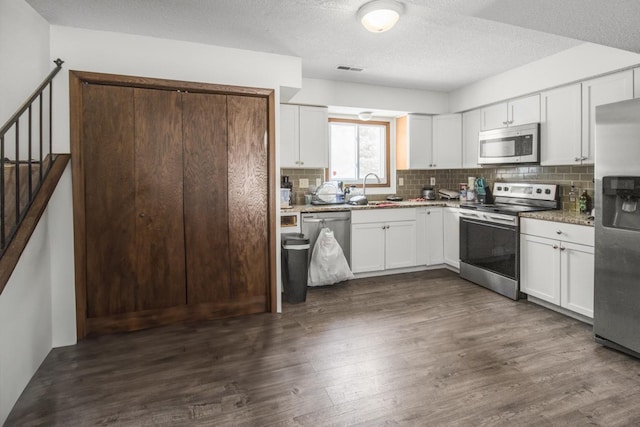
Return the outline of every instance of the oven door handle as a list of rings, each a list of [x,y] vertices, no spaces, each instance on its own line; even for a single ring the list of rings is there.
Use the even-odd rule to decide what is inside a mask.
[[[516,218],[507,218],[488,215],[488,218],[495,220],[503,221],[508,222],[514,223],[516,222]]]
[[[464,222],[471,223],[478,225],[490,227],[514,232],[516,231],[516,227],[514,226],[505,225],[501,225],[494,223],[483,221],[479,221],[471,220],[466,218],[462,218],[460,219]]]
[[[460,215],[464,217],[475,218],[480,218],[480,216],[478,214],[474,213],[460,212]]]

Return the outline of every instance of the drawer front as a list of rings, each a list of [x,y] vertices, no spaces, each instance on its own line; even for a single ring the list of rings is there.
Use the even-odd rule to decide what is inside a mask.
[[[527,218],[522,218],[520,230],[522,234],[532,235],[570,242],[590,246],[594,246],[594,227],[550,221]]]
[[[416,220],[417,216],[416,212],[417,208],[397,208],[388,208],[352,210],[351,215],[351,224],[362,223],[372,223],[398,221],[407,221]]]

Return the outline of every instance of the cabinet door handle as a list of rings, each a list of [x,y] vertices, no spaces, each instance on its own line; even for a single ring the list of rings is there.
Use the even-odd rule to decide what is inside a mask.
[[[427,211],[427,215],[430,215],[431,212],[429,211]]]
[[[587,160],[587,156],[583,156],[582,155],[581,160]]]
[[[301,164],[299,165],[304,165],[304,162],[302,161],[298,162]]]
[[[559,248],[558,247],[558,246],[554,244],[553,246],[552,246],[554,250]]]
[[[557,230],[556,233],[556,234],[561,235],[562,233],[562,231],[561,230]]]
[[[565,251],[566,249],[566,247],[560,247],[561,252],[562,251]]]
[[[433,163],[432,167],[436,167],[438,165],[434,164]]]
[[[577,162],[581,160],[581,158],[579,157],[575,157],[574,160],[575,161]]]

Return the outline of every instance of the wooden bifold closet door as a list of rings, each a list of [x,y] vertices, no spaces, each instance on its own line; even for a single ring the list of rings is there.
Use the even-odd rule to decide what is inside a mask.
[[[86,268],[86,321],[83,329],[87,335],[138,329],[177,321],[214,318],[267,311],[269,307],[270,275],[268,229],[269,191],[267,129],[268,106],[265,98],[84,83],[82,87],[82,116],[81,143],[83,159]]]

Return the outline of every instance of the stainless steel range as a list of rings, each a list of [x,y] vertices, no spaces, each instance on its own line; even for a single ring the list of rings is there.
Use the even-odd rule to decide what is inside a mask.
[[[512,299],[517,300],[523,295],[520,291],[519,280],[519,214],[525,212],[558,209],[560,205],[557,185],[517,183],[495,183],[493,190],[494,203],[484,204],[462,203],[460,215],[460,276]]]

